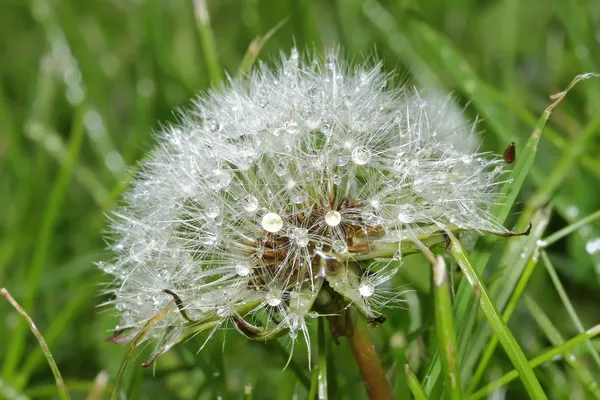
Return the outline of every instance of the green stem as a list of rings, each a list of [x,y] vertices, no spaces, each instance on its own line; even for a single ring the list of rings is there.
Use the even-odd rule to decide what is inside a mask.
[[[309,397],[311,399],[328,400],[327,359],[327,346],[325,332],[325,318],[318,318],[318,340],[317,344],[318,358],[317,364],[313,372]]]
[[[374,347],[373,343],[367,329],[365,322],[359,319],[357,311],[353,308],[348,309],[348,323],[349,331],[347,334],[347,338],[361,372],[370,400],[391,400],[392,396],[391,389]]]

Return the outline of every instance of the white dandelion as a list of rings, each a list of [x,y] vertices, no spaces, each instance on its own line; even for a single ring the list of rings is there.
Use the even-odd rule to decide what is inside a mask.
[[[243,79],[232,79],[225,87],[198,98],[192,108],[181,113],[179,123],[162,129],[156,150],[148,158],[112,220],[111,248],[117,257],[100,267],[114,278],[111,301],[121,318],[117,330],[136,332],[175,299],[178,307],[148,328],[146,339],[157,339],[159,354],[201,325],[216,329],[230,323],[249,337],[301,336],[308,341],[307,321],[327,308],[323,303],[335,297],[338,304],[357,307],[368,319],[380,316],[380,308],[401,303],[401,292],[388,286],[405,254],[416,251],[415,241],[431,246],[443,243],[440,226],[456,231],[507,232],[488,210],[496,201],[502,162],[499,157],[478,153],[474,125],[468,124],[451,98],[432,91],[421,92],[406,87],[392,88],[380,66],[350,67],[332,52],[323,59],[316,57],[301,58],[295,50],[274,69],[262,65]],[[384,259],[375,270],[370,263]]]

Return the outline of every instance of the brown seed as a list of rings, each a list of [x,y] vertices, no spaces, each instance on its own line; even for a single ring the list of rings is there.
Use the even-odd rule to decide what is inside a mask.
[[[504,152],[503,155],[504,160],[507,164],[511,164],[514,162],[516,155],[516,149],[515,142],[511,142]]]

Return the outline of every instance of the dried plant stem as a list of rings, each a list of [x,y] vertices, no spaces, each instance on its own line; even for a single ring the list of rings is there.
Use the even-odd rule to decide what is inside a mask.
[[[392,396],[390,387],[384,371],[381,365],[365,323],[359,317],[356,310],[353,308],[348,309],[348,330],[346,335],[350,346],[352,350],[366,386],[370,400],[391,400]]]
[[[32,332],[38,341],[41,348],[48,361],[48,363],[54,375],[60,397],[64,400],[69,400],[70,396],[60,372],[52,355],[43,337],[32,320],[26,312],[5,288],[0,289],[0,293],[26,320]]]

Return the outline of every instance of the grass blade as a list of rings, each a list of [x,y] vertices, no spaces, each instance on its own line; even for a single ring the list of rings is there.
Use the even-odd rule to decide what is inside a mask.
[[[325,322],[323,318],[318,318],[318,348],[318,359],[317,364],[313,372],[309,397],[311,399],[328,400],[327,362],[327,346],[325,334]]]
[[[445,261],[441,256],[438,256],[436,261],[433,265],[433,287],[435,303],[435,314],[438,349],[440,355],[445,383],[445,389],[451,399],[462,399],[463,397],[461,385],[459,364],[457,354],[457,346],[452,316],[452,304]]]
[[[600,219],[600,210],[599,210],[577,221],[554,233],[550,235],[546,238],[540,242],[540,247],[544,248],[549,246],[555,243],[561,239],[567,236],[580,228]]]
[[[71,134],[65,160],[61,168],[51,191],[44,214],[38,240],[28,270],[28,281],[27,294],[23,303],[25,309],[32,309],[37,298],[43,274],[46,266],[45,262],[53,237],[53,232],[60,216],[60,209],[66,196],[67,188],[73,174],[81,149],[85,131],[83,124],[83,108],[81,105],[75,112]],[[25,327],[24,323],[19,323],[13,332],[3,366],[2,374],[7,380],[11,380],[17,365],[21,359],[24,348],[24,333]]]
[[[413,395],[416,400],[426,400],[428,399],[427,395],[425,391],[413,372],[410,368],[408,364],[405,364],[405,372],[408,379],[408,385]]]
[[[69,400],[70,396],[56,363],[43,337],[32,320],[26,312],[5,288],[1,288],[0,294],[23,316],[37,340],[46,358],[54,376],[60,397],[64,400]]]
[[[563,337],[547,315],[537,303],[530,297],[525,297],[525,303],[530,312],[548,339],[554,346],[558,346],[564,343]],[[572,368],[574,373],[577,378],[595,399],[600,399],[600,389],[594,379],[594,375],[580,362],[575,354],[571,351],[566,351],[563,356],[566,363]]]
[[[204,57],[209,74],[210,80],[214,86],[223,80],[223,74],[217,53],[215,40],[210,23],[210,18],[206,2],[206,0],[194,0],[194,7],[198,30],[202,46]]]
[[[530,258],[508,303],[506,308],[503,313],[502,317],[504,321],[508,322],[518,303],[520,298],[524,291],[537,265],[539,257],[539,249],[536,248]],[[473,392],[477,387],[486,370],[498,344],[498,338],[494,335],[489,342],[483,354],[483,356],[479,364],[469,385],[468,392],[469,393]]]
[[[583,333],[585,330],[559,278],[557,273],[546,252],[542,250],[541,254],[542,260],[551,279],[568,313],[571,320],[576,327],[579,333]],[[596,365],[600,367],[600,356],[595,348],[590,341],[586,341],[586,345],[596,364]]]
[[[481,291],[481,307],[492,328],[514,366],[518,372],[527,391],[532,398],[539,399],[546,399],[546,396],[541,386],[529,364],[522,350],[504,321],[488,293],[486,288],[477,271],[472,264],[468,255],[456,237],[450,231],[446,230],[446,233],[450,239],[451,243],[451,252],[459,265],[468,282],[474,289]]]
[[[274,34],[286,23],[287,19],[284,19],[272,28],[263,36],[259,36],[254,39],[250,44],[240,64],[239,71],[239,75],[249,72],[251,68],[254,64],[263,47]]]
[[[566,342],[547,351],[528,362],[529,368],[535,368],[545,363],[566,352],[575,346],[592,338],[600,333],[600,325],[596,325],[596,326],[577,336]],[[519,377],[519,372],[516,370],[512,370],[480,390],[468,397],[468,400],[476,400],[484,397],[494,390],[506,384]]]

